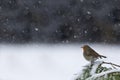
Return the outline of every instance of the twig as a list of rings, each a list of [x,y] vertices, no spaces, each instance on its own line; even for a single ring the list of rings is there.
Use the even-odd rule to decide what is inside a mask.
[[[102,63],[114,65],[115,66],[120,67],[120,65],[115,64],[110,62],[104,62]]]

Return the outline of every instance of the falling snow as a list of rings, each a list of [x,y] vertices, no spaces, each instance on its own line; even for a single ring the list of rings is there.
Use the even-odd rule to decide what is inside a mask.
[[[87,30],[85,30],[84,33],[87,34]]]
[[[87,11],[87,14],[91,14],[91,12],[89,11]]]
[[[38,1],[39,4],[43,3],[41,2],[43,1]]]
[[[35,31],[38,31],[40,29],[36,28],[35,27]]]
[[[80,2],[83,2],[85,0],[80,0]]]
[[[74,38],[77,38],[76,34],[75,36],[74,34]]]

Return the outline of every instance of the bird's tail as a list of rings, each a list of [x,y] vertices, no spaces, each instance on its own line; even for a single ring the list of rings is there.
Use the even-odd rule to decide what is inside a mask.
[[[106,56],[100,55],[100,58],[108,58]]]

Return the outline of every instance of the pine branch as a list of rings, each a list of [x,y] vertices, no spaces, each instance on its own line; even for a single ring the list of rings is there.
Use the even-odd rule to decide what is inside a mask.
[[[91,64],[88,64],[85,68],[84,70],[83,68],[83,72],[74,80],[99,80],[97,79],[102,80],[104,79],[105,80],[114,80],[112,79],[116,80],[120,80],[120,69],[116,69],[119,68],[120,68],[120,65],[119,65],[109,62],[99,61],[101,62],[97,61],[99,62],[95,62],[91,67]],[[105,67],[101,65],[106,64],[111,65],[111,67],[106,67],[108,66]]]
[[[112,73],[120,72],[120,70],[112,70],[104,72],[96,74],[95,74],[85,80],[89,80],[96,79],[98,77],[104,76],[104,75]]]

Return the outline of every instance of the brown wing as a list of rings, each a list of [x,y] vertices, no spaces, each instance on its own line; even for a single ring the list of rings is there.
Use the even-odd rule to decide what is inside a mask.
[[[96,58],[101,56],[95,51],[91,48],[90,50],[89,48],[90,55],[96,57]]]

